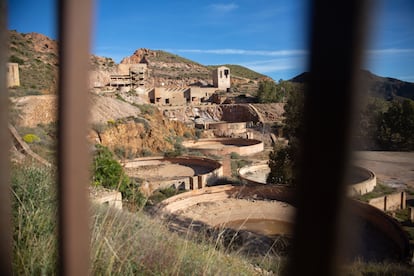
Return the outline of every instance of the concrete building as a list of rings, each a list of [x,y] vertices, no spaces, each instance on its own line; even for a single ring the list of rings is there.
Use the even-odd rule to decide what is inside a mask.
[[[214,70],[213,71],[212,75],[213,81],[213,85],[220,90],[227,90],[231,87],[230,74],[230,70],[229,68],[224,66],[221,66]]]
[[[149,92],[149,96],[150,102],[151,103],[158,105],[185,105],[186,103],[186,98],[184,97],[185,91],[189,89],[187,88],[181,88],[171,89],[163,87],[156,87]]]
[[[7,66],[7,83],[8,87],[13,87],[20,86],[19,70],[18,63],[8,63]]]
[[[146,82],[148,78],[148,71],[147,64],[143,63],[137,64],[118,64],[118,70],[119,74],[110,76],[110,86],[116,87],[119,89],[122,87],[130,88],[131,89],[135,89],[146,86]]]
[[[208,101],[212,95],[216,92],[217,88],[211,87],[191,87],[185,91],[184,96],[185,97],[188,104],[199,104],[202,102]]]

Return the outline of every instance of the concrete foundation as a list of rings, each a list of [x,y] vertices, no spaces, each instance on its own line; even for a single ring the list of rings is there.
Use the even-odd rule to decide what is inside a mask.
[[[262,185],[253,187],[225,185],[205,188],[177,195],[165,200],[158,205],[155,212],[161,216],[175,219],[175,223],[191,222],[191,225],[182,225],[186,231],[195,225],[204,225],[204,227],[221,227],[226,226],[227,222],[254,219],[260,222],[275,221],[283,221],[294,224],[293,216],[297,203],[295,197],[295,189],[276,185]],[[347,203],[349,207],[349,212],[350,232],[345,233],[345,237],[353,237],[352,243],[354,247],[347,255],[347,259],[352,262],[356,259],[368,261],[405,260],[409,254],[409,240],[400,225],[391,217],[376,208],[365,203],[349,199]],[[242,228],[248,231],[250,229]]]
[[[89,191],[90,197],[93,202],[100,204],[106,204],[111,207],[118,209],[122,209],[122,195],[120,192],[112,190],[101,188],[103,187],[91,187]]]
[[[147,195],[149,195],[157,189],[172,187],[179,189],[196,190],[215,183],[223,174],[221,163],[211,159],[195,157],[179,157],[175,158],[157,157],[150,157],[148,158],[139,158],[124,163],[125,170],[128,176],[142,179],[147,183],[145,191],[142,191]]]

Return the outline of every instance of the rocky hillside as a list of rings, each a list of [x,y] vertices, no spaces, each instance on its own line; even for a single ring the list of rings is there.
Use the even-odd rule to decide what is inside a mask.
[[[56,91],[57,79],[58,58],[57,57],[57,42],[41,34],[33,33],[24,34],[14,31],[10,31],[9,34],[10,45],[9,52],[10,54],[9,61],[20,64],[19,65],[21,88],[13,91],[17,94],[22,90],[24,90],[30,94],[49,93],[53,93]]]
[[[20,96],[30,94],[46,94],[56,92],[58,65],[58,46],[57,42],[41,34],[33,33],[24,34],[14,31],[9,31],[10,41],[10,56],[9,61],[14,62],[19,64],[21,84],[20,88],[12,89],[12,96]],[[164,51],[139,48],[132,55],[124,58],[121,62],[123,64],[140,63],[142,62],[147,63],[150,73],[148,82],[150,86],[161,86],[162,83],[167,87],[180,87],[194,85],[200,85],[205,86],[212,85],[212,80],[211,71],[220,65],[205,66],[185,58]],[[111,74],[120,74],[118,67],[114,60],[109,57],[102,57],[91,55],[90,60],[91,65],[90,78],[90,87],[108,84]],[[226,64],[231,70],[233,86],[236,92],[245,93],[250,93],[257,90],[257,82],[262,79],[268,79],[268,77],[260,74],[249,69],[238,65],[230,65]]]
[[[123,59],[121,63],[125,64],[140,63],[147,63],[150,70],[151,83],[155,86],[159,86],[163,83],[167,87],[176,87],[196,85],[212,85],[212,70],[222,65],[215,65],[205,66],[185,58],[160,50],[153,50],[141,48],[137,50],[130,56]],[[271,79],[266,76],[239,65],[232,65],[226,64],[226,66],[230,68],[232,76],[232,84],[235,86],[245,84],[255,84],[262,79]]]
[[[394,78],[384,77],[378,76],[366,70],[361,70],[360,79],[360,85],[362,85],[362,89],[370,96],[377,97],[387,100],[402,98],[406,98],[414,100],[414,83],[402,81]],[[309,72],[305,72],[291,79],[290,81],[298,83],[302,83],[306,82],[309,78]]]

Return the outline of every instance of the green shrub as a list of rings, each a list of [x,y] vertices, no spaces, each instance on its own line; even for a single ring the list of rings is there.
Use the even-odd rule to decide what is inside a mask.
[[[202,135],[202,130],[198,129],[195,130],[195,135],[196,139],[200,139]]]
[[[41,140],[37,135],[33,134],[27,134],[23,136],[23,140],[27,143],[31,144],[32,143],[36,143],[41,141]]]
[[[141,207],[144,197],[139,190],[139,183],[132,181],[125,173],[122,167],[119,163],[114,157],[107,147],[97,144],[93,162],[93,184],[96,185],[102,186],[109,189],[114,189],[119,190],[122,194],[123,198],[136,205],[136,207]]]
[[[153,155],[152,154],[152,152],[148,149],[142,149],[141,154],[141,156],[145,157]]]
[[[143,125],[146,132],[150,131],[151,129],[151,127],[149,121],[144,118],[139,117],[135,117],[137,118],[134,118],[134,122],[137,123],[139,123]],[[144,136],[145,138],[145,133]]]
[[[234,159],[232,160],[231,161],[231,169],[232,175],[233,177],[237,177],[238,175],[237,171],[238,169],[251,164],[252,162],[247,160],[241,159]]]
[[[192,137],[191,133],[189,131],[185,131],[183,135],[184,137],[188,139]]]
[[[240,159],[240,155],[239,154],[235,152],[231,152],[230,157],[232,159]]]
[[[140,110],[142,114],[154,115],[153,114],[155,113],[156,107],[150,104],[143,104],[141,105],[136,105]]]
[[[19,63],[17,64],[22,65],[24,64],[24,60],[16,56],[12,55],[9,59],[9,62],[14,63]]]

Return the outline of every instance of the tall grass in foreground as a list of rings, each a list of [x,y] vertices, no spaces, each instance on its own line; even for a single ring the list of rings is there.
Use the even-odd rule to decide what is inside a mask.
[[[198,242],[189,237],[185,238],[169,231],[162,222],[151,218],[141,212],[135,213],[111,209],[103,205],[92,205],[90,225],[91,233],[90,275],[226,275],[269,275],[267,271],[273,271],[277,276],[283,269],[283,260],[270,256],[245,257],[241,255],[222,248],[218,251],[216,241],[209,241],[205,238],[197,238]],[[56,275],[57,252],[56,233],[57,232],[55,178],[53,170],[32,165],[25,166],[21,165],[12,167],[13,221],[14,225],[13,240],[13,267],[15,275]],[[369,264],[361,262],[357,262],[352,265],[343,268],[344,275],[414,275],[413,271],[403,264]]]
[[[97,206],[93,205],[91,209],[91,274],[140,275],[248,275],[255,274],[254,268],[247,261],[232,255],[215,250],[214,246],[206,242],[201,244],[190,241],[168,231],[166,227],[159,221],[149,218],[143,213],[132,213],[111,209],[105,206]],[[13,244],[14,255],[13,260],[14,273],[20,275],[51,275],[56,274],[57,252],[56,231],[57,233],[55,178],[53,171],[49,169],[31,165],[27,166],[14,166],[12,170],[13,218],[14,227]]]
[[[22,167],[12,166],[12,172],[13,222],[14,226],[13,237],[13,270],[16,275],[49,275],[56,274],[56,258],[57,254],[56,235],[57,228],[56,209],[57,209],[54,174],[50,169],[36,167],[32,165]]]

